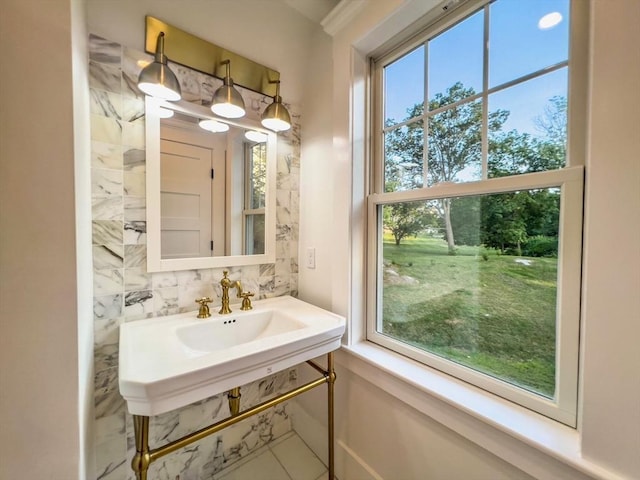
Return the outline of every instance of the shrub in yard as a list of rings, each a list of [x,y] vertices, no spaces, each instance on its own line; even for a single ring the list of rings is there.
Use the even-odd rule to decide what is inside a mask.
[[[523,246],[522,251],[522,255],[533,257],[557,257],[558,253],[558,238],[548,236],[538,235],[529,238]]]
[[[515,247],[511,247],[505,248],[504,253],[508,255],[515,256],[520,256],[525,255],[527,254],[524,254],[521,246],[513,246]]]

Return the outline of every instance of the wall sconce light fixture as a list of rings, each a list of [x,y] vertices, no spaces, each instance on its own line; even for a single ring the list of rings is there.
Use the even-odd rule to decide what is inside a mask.
[[[241,95],[235,87],[232,79],[230,75],[230,60],[226,59],[220,63],[226,66],[226,74],[223,80],[223,85],[214,93],[212,103],[211,110],[216,114],[226,118],[239,118],[245,115],[245,107],[243,99]]]
[[[291,121],[289,113],[282,103],[282,99],[280,96],[280,80],[276,80],[269,83],[276,83],[276,95],[273,97],[274,101],[266,108],[262,115],[261,123],[265,127],[276,132],[288,130],[291,126]]]
[[[179,83],[175,75],[167,65],[167,58],[164,52],[164,32],[159,32],[157,39],[155,57],[154,61],[148,65],[140,72],[138,80],[138,88],[145,94],[166,100],[175,101],[180,100],[181,96],[181,91]]]
[[[236,88],[230,74],[230,64],[233,59],[236,79],[243,88],[257,92],[273,99],[261,115],[261,122],[264,127],[275,132],[281,132],[291,129],[291,117],[280,96],[280,73],[190,34],[151,16],[146,16],[145,52],[151,53],[155,41],[155,61],[144,68],[140,74],[138,86],[146,94],[175,102],[181,98],[179,82],[167,65],[167,57],[164,53],[164,39],[166,31],[172,40],[167,46],[172,62],[215,77],[223,79],[223,84],[213,95],[211,109],[214,114],[226,118],[240,118],[246,114],[243,97]],[[216,125],[212,125],[213,119],[201,122],[201,126],[210,131],[227,131],[219,129],[229,126],[220,122]],[[226,66],[224,79],[219,76],[218,69],[222,65]]]

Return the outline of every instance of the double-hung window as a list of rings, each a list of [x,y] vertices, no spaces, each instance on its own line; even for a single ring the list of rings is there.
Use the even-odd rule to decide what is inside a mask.
[[[581,133],[577,128],[583,108],[582,87],[572,57],[583,45],[575,44],[574,9],[569,0],[497,0],[472,1],[426,28],[423,33],[372,62],[373,143],[368,208],[368,232],[367,339],[521,405],[575,427],[576,420],[583,185]]]

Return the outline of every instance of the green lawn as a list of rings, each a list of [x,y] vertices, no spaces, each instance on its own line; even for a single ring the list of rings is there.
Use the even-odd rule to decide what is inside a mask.
[[[398,274],[386,273],[383,294],[383,333],[465,365],[522,386],[550,397],[554,395],[555,375],[555,316],[557,267],[555,258],[534,258],[499,255],[478,247],[459,247],[456,256],[447,255],[447,244],[442,240],[423,236],[403,240],[401,245],[396,246],[392,238],[384,236],[384,269]],[[519,264],[516,259],[530,260],[530,265]]]

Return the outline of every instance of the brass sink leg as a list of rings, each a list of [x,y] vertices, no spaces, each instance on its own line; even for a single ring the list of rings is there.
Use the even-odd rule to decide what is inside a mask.
[[[147,474],[148,468],[151,462],[148,440],[149,440],[149,417],[145,416],[133,415],[134,431],[135,437],[136,453],[132,460],[131,465],[136,476],[136,480],[147,480]]]
[[[336,377],[334,367],[333,352],[329,352],[327,355],[327,362],[328,410],[328,476],[329,480],[335,480],[335,461],[334,438],[335,434],[334,427],[334,389]]]
[[[240,387],[236,387],[231,390],[227,393],[228,399],[229,409],[232,416],[237,415],[240,411],[240,397],[241,399]]]
[[[334,363],[333,352],[327,353],[327,366],[326,370],[312,360],[308,360],[306,363],[322,374],[327,384],[327,392],[328,436],[328,480],[335,480],[335,431],[334,408],[334,399],[336,375],[334,368]]]

